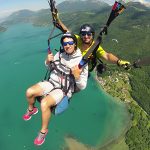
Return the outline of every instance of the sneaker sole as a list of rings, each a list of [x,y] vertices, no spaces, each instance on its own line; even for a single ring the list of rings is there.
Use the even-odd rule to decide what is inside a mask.
[[[38,146],[42,145],[45,141],[46,135],[48,134],[48,130],[47,129],[47,133],[46,133],[42,143],[38,144],[34,143],[37,147]]]
[[[42,145],[45,141],[45,137],[43,141],[43,142],[39,144],[33,143],[38,146]]]

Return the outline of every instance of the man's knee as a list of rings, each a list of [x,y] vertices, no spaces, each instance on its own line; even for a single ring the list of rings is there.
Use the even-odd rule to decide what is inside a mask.
[[[28,97],[32,97],[34,95],[34,91],[31,87],[27,89],[26,92],[26,96]]]
[[[41,87],[37,84],[36,85],[29,87],[26,92],[26,97],[31,98],[29,97],[35,96],[33,97],[42,96],[43,91],[42,91]]]

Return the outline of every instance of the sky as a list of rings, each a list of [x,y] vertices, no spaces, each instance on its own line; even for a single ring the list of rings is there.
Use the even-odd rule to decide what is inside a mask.
[[[0,18],[3,18],[9,15],[13,12],[18,10],[25,9],[36,10],[49,8],[49,6],[47,0],[0,0]],[[106,1],[106,2],[110,2],[108,3],[112,4],[116,1],[114,0],[106,0]],[[56,2],[56,4],[58,4],[66,0],[55,0]],[[141,2],[142,2],[142,3],[146,1],[149,2],[150,2],[150,0],[136,0]],[[130,0],[123,0],[126,1],[132,1]],[[104,2],[105,0],[103,0]]]
[[[10,15],[11,13],[18,10],[25,9],[36,10],[49,8],[49,4],[48,4],[47,0],[0,0],[0,18]],[[56,0],[57,5],[58,4],[63,1],[65,0]]]

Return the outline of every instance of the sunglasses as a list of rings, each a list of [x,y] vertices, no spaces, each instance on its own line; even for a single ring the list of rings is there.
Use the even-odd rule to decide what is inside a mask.
[[[67,42],[62,42],[63,47],[64,46],[67,46],[67,44],[72,45],[74,44],[74,41],[69,41]]]
[[[82,37],[83,36],[87,36],[85,35],[89,36],[92,36],[92,33],[90,32],[81,32]]]

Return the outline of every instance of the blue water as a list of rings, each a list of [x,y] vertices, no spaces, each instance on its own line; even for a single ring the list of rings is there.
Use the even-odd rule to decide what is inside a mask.
[[[92,77],[89,79],[87,89],[79,93],[75,94],[71,101],[69,109],[61,115],[57,116],[52,116],[49,126],[49,134],[47,135],[45,143],[40,147],[35,147],[33,143],[34,139],[37,135],[38,132],[41,127],[41,114],[40,112],[29,121],[25,123],[22,119],[22,115],[26,112],[27,104],[25,96],[25,92],[28,87],[43,79],[46,71],[44,64],[44,61],[47,54],[47,40],[51,29],[42,27],[36,27],[29,24],[18,24],[10,26],[6,32],[0,33],[0,88],[1,94],[0,117],[1,118],[0,125],[0,150],[32,150],[36,149],[45,150],[58,150],[65,146],[65,142],[64,140],[66,136],[72,137],[84,144],[95,147],[118,137],[125,128],[129,118],[126,108],[123,104],[117,102],[110,96],[106,94],[103,90],[99,88],[96,82]],[[59,39],[52,40],[52,48],[56,48],[59,49]],[[36,105],[40,108],[39,104]]]

